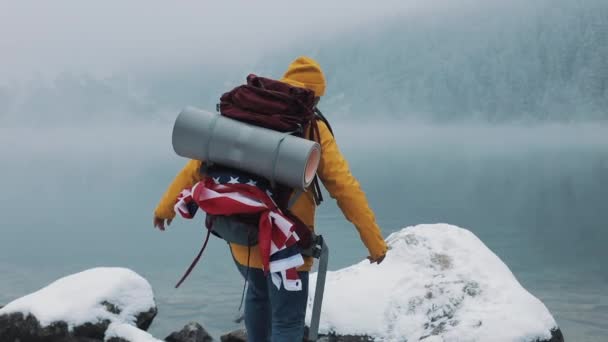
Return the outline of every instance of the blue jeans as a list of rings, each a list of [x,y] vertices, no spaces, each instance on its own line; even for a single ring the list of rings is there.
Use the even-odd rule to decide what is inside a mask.
[[[299,342],[303,340],[308,293],[308,272],[298,272],[302,282],[302,291],[287,291],[282,286],[280,290],[273,284],[270,276],[266,276],[262,270],[236,264],[243,277],[248,277],[248,285],[245,300],[245,323],[249,342]]]

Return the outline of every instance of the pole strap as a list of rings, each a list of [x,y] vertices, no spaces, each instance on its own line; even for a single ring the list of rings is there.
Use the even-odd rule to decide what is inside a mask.
[[[217,114],[212,120],[210,124],[209,133],[205,143],[204,150],[204,160],[208,163],[210,163],[209,159],[210,147],[211,142],[212,142],[214,130],[221,115]]]
[[[280,149],[280,148],[283,142],[287,137],[287,136],[291,135],[297,131],[292,131],[290,132],[285,132],[279,140],[278,144],[275,148],[274,153],[272,165],[272,172],[271,177],[269,180],[271,185],[273,189],[276,188],[276,170]]]
[[[311,322],[308,339],[310,341],[317,341],[320,321],[320,317],[327,271],[329,254],[329,249],[322,236],[319,236],[319,242],[321,246],[321,251],[319,259],[319,264],[318,268],[316,286],[311,318]]]

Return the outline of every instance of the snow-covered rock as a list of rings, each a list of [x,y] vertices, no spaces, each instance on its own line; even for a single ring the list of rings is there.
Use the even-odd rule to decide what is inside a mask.
[[[190,322],[183,327],[180,331],[174,332],[165,338],[165,342],[211,342],[213,339],[209,334],[199,323],[195,322]]]
[[[162,342],[164,341],[155,338],[148,333],[130,324],[124,323],[113,323],[109,325],[106,331],[104,341],[109,342]]]
[[[94,268],[62,278],[39,290],[16,300],[8,304],[0,310],[0,341],[13,341],[17,339],[28,341],[63,339],[67,341],[81,337],[102,340],[109,326],[115,331],[125,331],[125,324],[137,329],[147,330],[157,312],[152,289],[147,280],[131,270],[123,268]]]
[[[490,341],[501,342],[564,341],[554,319],[543,303],[528,292],[521,286],[507,266],[470,231],[446,224],[410,226],[390,235],[387,240],[390,250],[381,265],[371,264],[367,261],[333,272],[328,272],[323,305],[320,330],[323,334],[350,335],[351,340],[366,340],[359,337],[366,336],[378,341]],[[316,274],[311,274],[308,315],[311,311]]]

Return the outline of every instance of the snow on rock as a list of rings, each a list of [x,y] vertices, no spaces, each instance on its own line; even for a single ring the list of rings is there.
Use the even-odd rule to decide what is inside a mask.
[[[187,324],[179,331],[174,332],[165,338],[165,341],[170,342],[212,342],[213,338],[209,334],[199,323],[195,322],[191,322]]]
[[[38,291],[18,299],[8,304],[0,310],[0,337],[15,336],[33,336],[38,333],[56,336],[77,336],[103,338],[104,330],[111,324],[131,324],[143,329],[148,329],[157,311],[151,286],[144,278],[129,269],[121,268],[94,268],[59,279]]]
[[[162,342],[164,341],[155,338],[147,332],[141,330],[134,326],[130,324],[122,323],[113,323],[109,325],[106,331],[105,337],[105,341],[110,342],[120,342],[124,341],[135,342]]]
[[[381,265],[371,264],[367,261],[333,272],[328,272],[321,318],[320,332],[327,334],[365,336],[381,341],[423,341],[428,342],[449,341],[561,341],[554,336],[561,335],[554,319],[543,303],[528,292],[521,286],[507,266],[470,231],[446,224],[410,226],[390,235],[387,240],[390,249]],[[308,316],[311,311],[317,274],[311,274],[308,308]]]

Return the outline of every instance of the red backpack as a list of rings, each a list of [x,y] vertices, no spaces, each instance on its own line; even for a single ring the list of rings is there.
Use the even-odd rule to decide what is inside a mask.
[[[221,96],[217,109],[221,115],[250,124],[282,132],[289,132],[296,136],[309,139],[320,143],[320,137],[317,120],[323,120],[331,132],[331,127],[323,115],[316,107],[315,95],[312,90],[292,86],[286,83],[250,74],[247,78],[247,84],[239,86]],[[315,250],[316,236],[304,223],[289,210],[290,205],[300,194],[294,194],[294,190],[282,185],[276,184],[272,192],[276,194],[275,200],[284,215],[289,217],[295,224],[297,234],[299,238],[298,244],[302,250],[312,253],[316,258],[319,251]],[[319,205],[323,200],[318,179],[316,176],[312,184],[312,191],[315,204]],[[200,258],[206,246],[209,236],[208,234],[200,252],[176,286],[177,288],[185,280]],[[204,163],[202,174],[213,173],[214,169],[227,169],[224,166]],[[253,226],[259,220],[254,217],[238,216],[236,220]],[[215,217],[208,214],[206,224],[211,234]],[[216,234],[229,242],[233,242],[223,236]]]
[[[315,106],[315,93],[311,90],[292,86],[286,83],[250,74],[247,78],[247,84],[239,86],[221,96],[218,108],[221,115],[240,121],[282,132],[291,132],[297,136],[320,142],[320,137],[317,120],[321,119],[330,127],[327,121]],[[315,176],[312,189],[315,201],[318,206],[323,200],[318,180]],[[279,205],[282,209],[286,209],[285,198],[279,200]],[[288,200],[291,191],[286,194]]]

